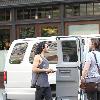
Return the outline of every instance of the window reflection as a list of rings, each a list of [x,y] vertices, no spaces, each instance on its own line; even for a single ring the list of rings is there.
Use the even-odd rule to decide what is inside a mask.
[[[0,9],[0,21],[6,21],[10,20],[10,9]]]
[[[59,18],[59,12],[60,14],[59,10],[59,6],[47,6],[43,7],[29,7],[23,8],[25,7],[19,8],[17,10],[17,20],[30,19],[37,19],[35,17],[36,15],[39,19],[46,18]]]
[[[62,41],[62,47],[63,57],[63,61],[66,62],[77,62],[78,60],[77,52],[77,48],[76,41]]]
[[[15,45],[11,54],[9,61],[10,64],[20,64],[21,62],[22,60],[23,62],[24,55],[28,45],[28,43],[19,43]]]
[[[89,3],[88,5],[87,3],[87,15],[93,15],[93,3]]]
[[[51,36],[56,36],[58,33],[58,28],[55,26],[44,26],[46,27],[42,27],[42,34],[40,34],[44,37]]]
[[[65,5],[65,17],[76,16],[89,16],[87,15],[91,16],[96,15],[100,15],[100,3],[75,3],[73,4],[69,4]]]
[[[80,4],[80,16],[83,16],[81,15],[85,16],[86,14],[86,4]]]
[[[60,15],[59,8],[56,6],[53,7],[53,13],[52,11],[53,16],[52,14],[53,18],[59,18]]]
[[[94,3],[94,15],[100,15],[100,3]]]
[[[58,59],[57,54],[57,43],[54,41],[48,41],[49,49],[47,53],[45,53],[45,56],[48,60],[50,64],[54,64],[57,63]],[[37,43],[35,44],[34,44],[30,54],[29,61],[32,65],[33,61],[35,55],[35,51]]]
[[[79,16],[80,7],[79,4],[69,4],[71,5],[66,5],[65,8],[65,13],[66,17],[71,16]]]
[[[30,27],[32,26],[26,27],[28,26],[24,27],[20,27],[19,30],[20,30],[19,33],[19,38],[23,38],[22,39],[26,38],[30,38],[35,37],[35,27]]]

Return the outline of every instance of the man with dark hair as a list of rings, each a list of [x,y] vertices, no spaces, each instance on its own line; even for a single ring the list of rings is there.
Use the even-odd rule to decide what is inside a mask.
[[[49,63],[47,59],[45,58],[44,53],[48,52],[48,44],[45,42],[41,42],[37,45],[36,50],[35,54],[36,52],[36,54],[34,58],[33,65],[33,70],[32,68],[33,73],[36,73],[33,75],[38,75],[36,83],[36,93],[35,100],[44,100],[45,97],[45,100],[52,100],[51,90],[50,85],[48,81],[48,75],[49,73],[53,73],[54,71],[51,69],[49,69]]]

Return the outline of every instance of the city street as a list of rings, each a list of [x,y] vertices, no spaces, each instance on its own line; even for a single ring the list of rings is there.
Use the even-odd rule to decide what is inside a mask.
[[[1,89],[0,87],[0,100],[3,100],[2,94],[4,90],[5,89]],[[88,100],[86,99],[86,95],[85,93],[85,98],[84,96],[82,100]],[[52,99],[55,100],[55,98]],[[80,100],[79,97],[78,100]]]
[[[2,94],[4,90],[5,89],[1,89],[0,87],[0,100],[3,100]],[[52,99],[55,100],[55,98]]]

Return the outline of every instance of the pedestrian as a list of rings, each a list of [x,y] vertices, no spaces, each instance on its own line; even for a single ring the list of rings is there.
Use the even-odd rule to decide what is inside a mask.
[[[89,43],[89,47],[90,51],[87,53],[84,66],[83,69],[81,79],[82,80],[87,77],[90,78],[96,77],[95,78],[97,79],[99,79],[95,81],[99,84],[100,82],[100,76],[96,62],[96,61],[97,58],[98,66],[100,66],[100,40],[96,38],[92,38]],[[87,99],[90,100],[100,100],[100,92],[98,91],[96,92],[87,92]],[[94,54],[96,55],[95,57]],[[96,57],[96,59],[94,58]]]
[[[36,54],[34,58],[32,71],[34,72],[32,73],[36,73],[37,76],[38,74],[36,85],[36,91],[35,100],[44,100],[45,97],[45,100],[52,100],[51,90],[50,85],[48,81],[48,75],[49,73],[53,73],[54,72],[52,68],[51,70],[49,67],[49,63],[45,56],[45,53],[48,52],[48,44],[45,42],[41,42],[37,45],[36,50]]]

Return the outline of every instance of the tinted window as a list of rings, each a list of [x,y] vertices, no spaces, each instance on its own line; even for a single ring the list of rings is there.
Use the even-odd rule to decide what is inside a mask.
[[[49,41],[48,43],[49,47],[48,53],[45,53],[45,57],[47,58],[50,64],[56,64],[58,60],[57,53],[57,43],[53,41]],[[32,65],[33,61],[35,54],[35,50],[36,44],[34,44],[32,49],[31,52],[29,59],[29,61]]]
[[[15,45],[12,51],[9,61],[10,64],[20,64],[24,57],[25,52],[28,45],[27,43],[19,43]]]
[[[77,62],[78,60],[77,52],[77,48],[76,41],[62,41],[62,47],[63,57],[63,61],[66,62]]]

